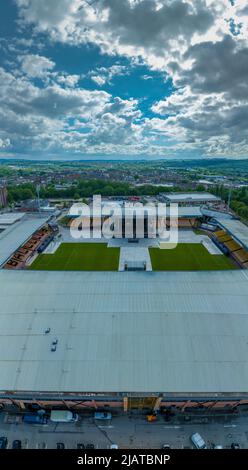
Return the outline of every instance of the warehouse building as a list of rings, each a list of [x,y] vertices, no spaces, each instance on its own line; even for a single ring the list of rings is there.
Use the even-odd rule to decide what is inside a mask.
[[[208,203],[218,203],[222,200],[220,198],[212,194],[208,193],[201,192],[183,193],[177,192],[179,193],[164,193],[163,195],[166,202],[171,203],[175,203],[187,206],[190,205],[200,205]]]
[[[189,408],[232,409],[248,403],[248,277],[246,270],[201,272],[40,272],[0,270],[0,406],[14,405],[23,410],[31,406],[40,406],[46,408],[63,407],[80,410],[108,407],[124,413],[137,408],[155,410],[177,408],[183,411]]]

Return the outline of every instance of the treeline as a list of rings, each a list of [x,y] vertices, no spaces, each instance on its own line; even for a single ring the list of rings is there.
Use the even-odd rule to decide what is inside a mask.
[[[98,179],[94,180],[79,180],[76,184],[62,190],[56,189],[54,185],[49,185],[40,189],[40,196],[43,200],[52,198],[59,199],[65,198],[78,199],[90,197],[95,194],[99,194],[103,196],[138,196],[147,195],[154,196],[162,192],[170,192],[181,191],[180,187],[167,188],[160,186],[149,185],[133,186],[128,183],[114,182],[108,182]],[[18,186],[8,186],[8,200],[9,204],[36,198],[36,189],[34,185],[30,183],[26,183]],[[244,187],[239,189],[233,189],[231,196],[231,208],[242,218],[248,221],[248,188]],[[217,186],[211,189],[211,192],[222,198],[226,202],[228,202],[229,194],[229,189],[223,186]],[[201,191],[205,190],[204,186],[198,185],[195,191]]]
[[[21,185],[15,186],[9,186],[7,187],[8,193],[8,203],[11,204],[14,202],[24,201],[30,199],[34,199],[36,191],[34,185],[30,183],[26,183]]]
[[[248,221],[248,187],[243,187],[238,189],[234,189],[231,191],[230,206],[235,212],[237,214],[242,218],[247,221]],[[228,188],[222,186],[218,186],[214,188],[213,188],[212,192],[223,199],[226,203],[228,203],[230,191]]]
[[[165,191],[165,187],[161,186],[145,185],[136,187],[127,183],[113,182],[109,182],[95,179],[97,180],[79,180],[77,184],[61,190],[56,189],[55,185],[49,185],[40,189],[40,197],[43,199],[57,198],[55,199],[63,198],[82,199],[80,198],[90,197],[95,194],[100,194],[103,196],[130,196],[155,195]],[[18,202],[24,200],[36,198],[36,190],[34,185],[28,183],[17,186],[8,186],[8,197],[9,203]],[[171,191],[179,191],[181,188],[166,188],[166,192]]]

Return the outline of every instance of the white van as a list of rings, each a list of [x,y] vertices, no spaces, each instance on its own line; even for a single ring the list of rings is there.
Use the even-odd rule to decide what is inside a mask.
[[[53,410],[55,411],[51,411],[50,420],[57,423],[65,423],[74,422],[78,421],[78,414],[75,413],[68,410]]]
[[[199,433],[195,433],[191,436],[191,440],[194,445],[197,449],[206,449],[206,444],[204,440]]]

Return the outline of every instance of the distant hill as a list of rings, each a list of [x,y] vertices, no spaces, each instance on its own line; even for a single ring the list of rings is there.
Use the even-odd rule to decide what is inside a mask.
[[[239,160],[238,159],[220,158],[212,159],[194,159],[174,160],[170,159],[144,160],[127,160],[123,159],[115,160],[63,160],[59,161],[43,160],[9,159],[0,159],[0,165],[8,166],[9,165],[16,165],[25,167],[30,166],[40,166],[44,165],[55,166],[73,166],[77,167],[84,166],[90,167],[91,166],[98,166],[111,165],[112,167],[121,165],[130,167],[135,166],[154,167],[158,166],[168,168],[188,169],[190,168],[194,169],[201,168],[218,169],[222,170],[248,171],[248,158]]]

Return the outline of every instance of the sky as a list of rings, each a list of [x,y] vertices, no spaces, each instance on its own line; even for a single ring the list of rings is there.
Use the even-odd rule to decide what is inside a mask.
[[[248,158],[248,5],[247,0],[0,0],[0,158],[69,159],[124,159],[225,158]]]

